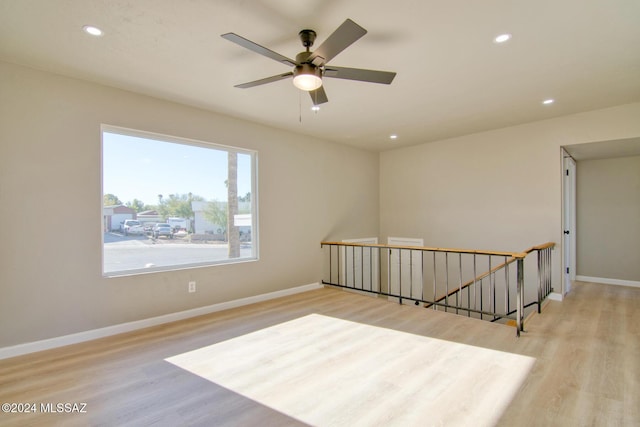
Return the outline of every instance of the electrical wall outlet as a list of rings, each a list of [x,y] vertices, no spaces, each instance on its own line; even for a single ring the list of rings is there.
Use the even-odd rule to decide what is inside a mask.
[[[188,284],[188,291],[189,293],[193,293],[196,292],[196,282],[194,281],[189,281]]]

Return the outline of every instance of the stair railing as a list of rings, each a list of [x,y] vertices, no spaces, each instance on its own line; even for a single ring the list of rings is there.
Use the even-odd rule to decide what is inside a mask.
[[[518,337],[524,329],[524,315],[527,308],[536,304],[540,313],[542,301],[552,292],[551,281],[551,251],[555,245],[551,242],[535,246],[522,252],[491,251],[374,244],[347,242],[327,241],[320,243],[327,253],[328,261],[325,265],[322,284],[389,297],[401,303],[411,300],[415,305],[493,321],[515,321]],[[536,268],[537,286],[525,285],[525,270]],[[533,252],[537,252],[537,267],[525,266],[525,259]]]

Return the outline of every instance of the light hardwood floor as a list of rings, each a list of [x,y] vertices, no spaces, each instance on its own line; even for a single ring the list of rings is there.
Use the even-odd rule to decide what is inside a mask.
[[[146,425],[259,426],[306,425],[302,421],[178,367],[166,359],[231,339],[245,339],[253,333],[315,313],[362,324],[535,358],[534,364],[506,411],[495,416],[500,426],[640,426],[640,289],[607,285],[576,283],[572,292],[561,302],[549,301],[541,315],[534,315],[525,326],[526,332],[518,340],[512,327],[397,304],[333,289],[323,289],[90,342],[0,361],[0,403],[37,403],[38,414],[0,414],[0,425],[14,426],[85,425]],[[86,414],[40,413],[40,403],[86,403]],[[317,405],[336,404],[339,396],[317,396]],[[317,374],[330,377],[340,362],[336,361]],[[477,420],[452,417],[456,425],[477,425]],[[465,407],[465,402],[453,402],[448,409],[453,414]],[[383,425],[390,423],[379,416],[362,424]],[[413,421],[417,425],[430,425],[436,421],[427,418]],[[388,399],[372,402],[378,414]]]

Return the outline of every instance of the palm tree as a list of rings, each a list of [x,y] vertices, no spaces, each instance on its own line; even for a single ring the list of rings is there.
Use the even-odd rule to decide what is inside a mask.
[[[229,258],[236,258],[240,257],[240,248],[239,229],[234,222],[235,217],[238,213],[237,175],[237,153],[229,150],[228,155],[228,179],[227,183],[228,197],[227,233],[228,237],[228,254]]]

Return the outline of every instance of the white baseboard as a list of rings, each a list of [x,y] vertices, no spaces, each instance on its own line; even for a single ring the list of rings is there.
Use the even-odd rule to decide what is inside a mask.
[[[615,279],[584,276],[577,275],[575,280],[579,281],[597,283],[614,285],[636,287],[640,287],[640,281],[635,281]]]
[[[83,342],[158,325],[238,307],[304,292],[322,288],[320,283],[306,285],[240,299],[197,308],[155,317],[106,327],[33,342],[0,348],[0,360],[31,353]]]
[[[552,292],[546,297],[550,300],[558,301],[562,301],[563,299],[563,295],[560,293],[556,292]]]

